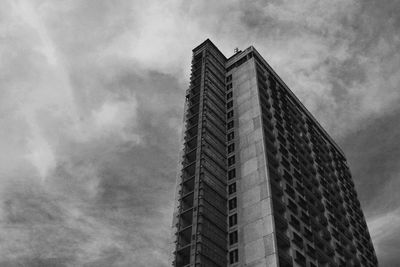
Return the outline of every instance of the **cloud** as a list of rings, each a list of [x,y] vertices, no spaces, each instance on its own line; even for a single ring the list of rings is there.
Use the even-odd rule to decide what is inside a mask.
[[[347,153],[378,251],[381,262],[393,263],[395,253],[385,249],[396,241],[381,231],[398,217],[398,198],[386,198],[398,184],[397,154],[397,127],[387,125],[396,125],[396,105],[399,99],[399,33],[398,4],[388,1],[382,4],[354,1],[304,1],[300,4],[292,1],[201,1],[80,1],[2,1],[0,11],[0,124],[0,147],[0,241],[1,266],[132,266],[167,266],[169,233],[183,108],[184,94],[189,78],[191,49],[208,37],[229,57],[235,47],[255,46],[312,112],[335,137],[340,139]],[[375,142],[376,136],[383,136],[382,142]],[[393,226],[393,237],[399,233]]]
[[[54,168],[56,163],[55,156],[50,146],[47,141],[43,139],[43,137],[39,134],[34,132],[34,137],[28,140],[29,153],[26,157],[37,169],[41,177],[46,177],[50,169]]]
[[[400,209],[395,209],[390,212],[382,214],[372,218],[371,219],[368,224],[370,232],[371,232],[377,254],[380,255],[381,260],[380,261],[380,266],[396,266],[398,263],[398,258],[397,256],[399,244],[400,231],[399,227],[400,223]]]

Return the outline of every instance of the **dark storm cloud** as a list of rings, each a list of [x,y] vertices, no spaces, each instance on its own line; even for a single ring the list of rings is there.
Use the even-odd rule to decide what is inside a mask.
[[[358,194],[366,215],[369,219],[368,223],[380,261],[381,266],[396,266],[398,263],[397,251],[400,246],[400,211],[399,207],[400,199],[398,192],[398,188],[400,188],[400,169],[399,165],[400,153],[400,127],[398,123],[398,119],[400,115],[400,109],[397,108],[393,110],[367,122],[353,133],[345,137],[342,143],[352,170]]]
[[[4,1],[0,9],[0,30],[2,41],[0,47],[0,95],[0,144],[3,152],[0,157],[0,266],[168,266],[168,247],[184,96],[189,77],[191,49],[208,37],[229,57],[234,47],[244,48],[253,44],[315,115],[342,144],[349,157],[355,180],[382,266],[396,265],[400,218],[399,201],[394,191],[398,186],[398,128],[396,124],[400,77],[398,3],[389,1],[376,2],[344,1],[233,1],[65,1]],[[376,142],[376,136],[384,136],[383,142]]]
[[[392,181],[397,181],[400,170],[399,162],[400,156],[400,127],[398,124],[398,119],[400,115],[400,110],[397,109],[366,122],[364,126],[357,129],[354,133],[347,136],[343,141],[342,146],[346,148],[346,153],[349,163],[352,168],[359,189],[363,193],[361,200],[367,207],[372,209],[368,211],[380,212],[395,209],[400,200],[396,194],[382,194],[381,190],[385,188]],[[391,189],[396,190],[395,186],[391,185]]]

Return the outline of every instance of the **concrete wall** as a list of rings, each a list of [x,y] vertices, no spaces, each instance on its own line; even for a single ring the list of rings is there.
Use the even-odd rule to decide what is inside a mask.
[[[235,131],[236,155],[237,160],[236,165],[238,176],[238,216],[239,238],[239,266],[259,267],[272,266],[270,267],[278,266],[276,243],[274,235],[274,223],[272,215],[270,188],[268,178],[266,160],[261,119],[261,111],[258,93],[254,59],[252,58],[242,65],[232,71],[232,77],[234,100]]]

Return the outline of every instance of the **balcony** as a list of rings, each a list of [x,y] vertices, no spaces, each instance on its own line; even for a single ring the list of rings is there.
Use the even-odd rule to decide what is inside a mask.
[[[317,210],[321,213],[323,213],[325,211],[325,207],[324,206],[321,202],[317,202],[316,205]]]
[[[293,262],[292,257],[285,252],[283,251],[279,251],[279,266],[282,267],[293,267]]]
[[[321,238],[322,238],[327,241],[331,240],[331,236],[330,232],[326,229],[323,229],[321,232]]]
[[[186,139],[185,146],[185,154],[186,152],[186,151],[190,151],[196,148],[197,146],[197,136],[193,136],[193,137],[189,139],[190,138]]]
[[[226,214],[226,212],[223,213],[219,210],[210,204],[210,203],[203,199],[202,198],[199,202],[199,206],[198,210],[199,210],[200,217],[198,221],[200,223],[206,220],[208,220],[214,223],[218,228],[222,229],[226,229],[227,225]]]
[[[306,248],[306,252],[308,256],[309,255],[311,258],[315,259],[316,257],[316,252],[315,248],[307,244]]]
[[[192,193],[188,195],[187,195],[182,198],[180,204],[182,213],[193,207],[194,199],[194,194]]]
[[[290,200],[288,202],[287,208],[288,206],[288,208],[292,213],[297,215],[298,211],[298,208],[296,204]]]
[[[276,231],[277,244],[279,248],[284,249],[289,248],[290,246],[290,241],[288,237],[283,233],[279,231],[277,233]]]
[[[186,151],[186,154],[184,156],[183,165],[186,166],[192,164],[196,159],[196,150],[195,148],[189,151]]]
[[[352,254],[349,250],[345,249],[344,250],[344,257],[348,260],[352,258],[353,256],[353,252]]]
[[[275,168],[275,169],[279,167],[279,163],[276,159],[275,155],[271,154],[268,150],[267,152],[267,156],[268,164],[269,165],[273,168]]]
[[[313,232],[306,227],[304,227],[303,230],[303,235],[308,241],[313,242],[314,242],[313,233]]]
[[[286,184],[285,187],[285,191],[291,198],[296,199],[296,194],[294,190],[290,185]]]
[[[189,245],[175,252],[176,256],[175,265],[175,267],[185,267],[190,264],[190,245]]]
[[[280,183],[282,180],[282,171],[281,171],[278,169],[270,169],[269,172],[270,179],[278,183]]]
[[[295,187],[298,192],[302,195],[304,195],[304,186],[302,185],[298,182],[296,182],[296,186]]]
[[[297,264],[298,262],[298,265],[302,267],[306,267],[306,257],[302,254],[300,252],[296,251],[296,255],[295,260]]]
[[[191,209],[181,213],[179,219],[179,229],[183,229],[192,225],[193,221],[193,210]]]
[[[288,224],[286,220],[283,216],[278,213],[275,213],[274,215],[275,225],[279,230],[284,231],[288,228]]]
[[[270,180],[270,182],[273,195],[274,194],[279,197],[283,196],[283,191],[281,185],[280,187],[280,183],[273,179]]]
[[[286,208],[284,203],[282,201],[281,197],[280,197],[273,195],[273,199],[272,197],[273,203],[273,207],[274,211],[276,211],[282,213],[284,212]]]
[[[191,96],[188,101],[188,107],[191,108],[194,106],[198,105],[200,100],[200,94],[198,93],[196,94]]]
[[[266,120],[263,120],[264,127],[268,130],[266,132],[270,134],[267,134],[268,139],[270,139],[272,143],[273,142],[275,141],[275,137],[272,134],[273,130],[274,132],[274,128],[273,124]]]
[[[317,247],[315,249],[317,259],[319,263],[324,264],[328,262],[329,261],[329,257],[324,253],[324,251]]]
[[[188,141],[190,139],[195,138],[193,137],[197,136],[198,129],[197,125],[195,125],[189,128],[186,128],[185,136],[185,140]]]
[[[193,165],[190,165],[186,167],[182,170],[182,173],[181,178],[183,182],[184,182],[190,179],[194,178],[195,172],[195,164],[191,164]]]
[[[321,214],[322,215],[318,216],[318,220],[321,225],[326,226],[328,225],[328,221],[326,217],[325,216]]]
[[[326,248],[325,246],[325,251],[326,253],[329,257],[333,257],[335,254],[334,250],[329,246],[327,246]]]
[[[190,179],[189,179],[186,181],[182,183],[181,194],[181,196],[183,196],[193,191],[194,189],[194,177]]]
[[[289,172],[285,170],[284,173],[283,177],[288,184],[293,185],[293,178]]]
[[[303,248],[304,244],[303,243],[303,239],[295,233],[293,233],[293,240],[292,238],[293,243],[297,245],[299,248]]]
[[[301,216],[300,218],[305,225],[310,225],[310,219],[309,215],[304,212],[301,212]]]
[[[301,231],[301,225],[299,220],[297,220],[297,218],[295,216],[291,215],[290,218],[290,222],[289,222],[291,226],[294,226],[292,227],[299,231]]]
[[[183,248],[191,243],[191,239],[192,227],[188,227],[183,230],[182,230],[177,233],[178,235],[178,249]]]
[[[308,210],[308,206],[306,200],[304,198],[299,196],[298,199],[298,201],[297,202],[300,207],[305,210]]]

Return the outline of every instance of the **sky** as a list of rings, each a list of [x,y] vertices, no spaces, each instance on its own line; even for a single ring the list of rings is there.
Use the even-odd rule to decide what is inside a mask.
[[[207,38],[211,39],[228,58],[236,47],[244,49],[251,45],[257,49],[343,149],[347,157],[380,264],[384,267],[400,266],[400,114],[400,2],[395,0],[335,0],[272,1],[116,0],[67,0],[6,0],[0,2],[0,168],[0,266],[82,267],[168,266],[170,230],[183,115],[184,95],[189,83],[191,50]]]

